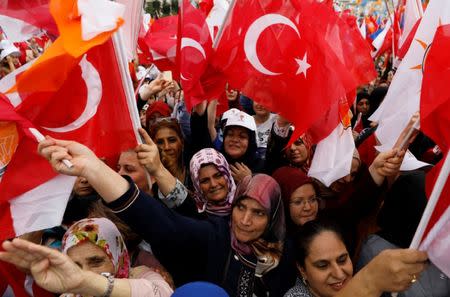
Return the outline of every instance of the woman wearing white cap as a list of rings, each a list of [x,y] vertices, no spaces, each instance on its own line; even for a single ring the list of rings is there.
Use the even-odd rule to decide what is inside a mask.
[[[225,126],[222,153],[230,164],[232,175],[236,183],[238,183],[247,175],[251,175],[252,173],[261,172],[263,169],[264,164],[262,159],[258,158],[256,151],[257,151],[256,134],[256,124],[253,117],[242,111],[237,111],[236,111],[228,115]]]
[[[18,48],[13,45],[9,40],[4,39],[0,41],[0,78],[15,70],[19,63],[17,57],[20,56],[20,52]]]

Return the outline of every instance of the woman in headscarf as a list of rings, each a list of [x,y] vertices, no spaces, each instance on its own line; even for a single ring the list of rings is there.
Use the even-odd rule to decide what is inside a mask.
[[[296,226],[300,226],[309,221],[316,219],[321,205],[321,201],[317,194],[318,190],[316,182],[311,178],[307,176],[304,172],[292,167],[286,166],[278,169],[274,172],[273,177],[278,183],[280,187],[286,215],[286,226],[289,233],[293,233],[297,229]]]
[[[232,177],[228,162],[222,154],[211,148],[205,148],[194,154],[190,162],[190,168],[191,178],[194,189],[194,197],[196,201],[199,212],[205,212],[221,216],[230,215],[232,204],[236,189],[236,186]]]
[[[161,118],[165,118],[170,116],[172,112],[170,106],[167,104],[161,101],[156,101],[151,104],[148,107],[146,111],[146,127],[150,127],[157,119]]]
[[[285,203],[288,229],[291,234],[307,222],[315,219],[319,217],[332,218],[345,230],[345,234],[350,252],[353,256],[358,241],[357,228],[360,222],[378,208],[381,202],[381,195],[385,187],[382,186],[386,177],[396,175],[401,164],[402,158],[396,156],[396,151],[393,151],[379,154],[367,171],[366,182],[359,185],[351,195],[339,203],[333,203],[333,201],[321,199],[319,189],[315,181],[306,176],[306,174],[293,167],[288,166],[282,167],[276,170],[273,175],[274,179],[279,183],[281,190],[283,199]],[[347,177],[350,181],[351,174]]]
[[[266,156],[266,171],[271,174],[278,168],[286,165],[297,168],[303,172],[307,173],[310,167],[313,154],[313,145],[310,138],[306,133],[302,135],[288,146],[289,141],[293,133],[293,126],[291,126],[289,122],[280,116],[279,115],[272,128],[267,147]]]
[[[30,269],[37,284],[48,291],[56,293],[65,293],[69,296],[112,296],[135,297],[142,296],[169,297],[174,292],[159,273],[143,266],[135,268],[130,268],[129,255],[121,234],[113,222],[105,218],[92,218],[78,221],[69,228],[63,238],[63,253],[53,249],[21,240],[14,240],[9,247],[14,246],[13,250],[6,248],[9,252],[13,251],[24,250],[28,251],[28,256],[19,263],[13,263],[23,268]]]
[[[58,140],[49,138],[39,144],[39,150],[60,173],[85,176],[111,209],[150,244],[156,256],[173,276],[176,285],[201,280],[212,282],[221,286],[232,296],[282,296],[295,280],[295,276],[286,271],[286,262],[282,259],[285,230],[284,225],[284,214],[279,187],[275,180],[269,176],[261,174],[244,178],[237,190],[232,206],[231,217],[210,216],[206,219],[200,220],[185,217],[168,208],[138,189],[130,179],[119,175],[104,164],[87,147],[75,142]],[[62,165],[62,159],[70,159],[74,166],[69,170]],[[81,158],[89,162],[80,162]]]

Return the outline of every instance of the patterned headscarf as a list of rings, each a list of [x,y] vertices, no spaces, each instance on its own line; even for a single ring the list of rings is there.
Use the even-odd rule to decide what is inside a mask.
[[[237,252],[244,255],[248,255],[254,253],[258,259],[256,270],[257,274],[262,275],[277,266],[282,254],[285,235],[285,224],[284,209],[282,201],[280,188],[277,182],[271,177],[265,174],[257,174],[253,176],[246,176],[241,182],[237,188],[235,198],[233,202],[233,207],[242,199],[250,198],[256,200],[265,210],[268,215],[269,219],[266,229],[262,236],[254,242],[248,244],[240,242],[236,239],[232,231],[231,233],[231,240],[232,248]]]
[[[228,163],[223,155],[214,149],[210,148],[206,148],[197,152],[192,158],[190,162],[190,172],[195,191],[194,196],[199,212],[203,212],[204,211],[221,216],[229,215],[231,213],[232,203],[236,189],[236,186],[231,174],[230,168]],[[209,164],[214,165],[227,181],[228,185],[228,193],[226,198],[221,204],[214,203],[210,203],[201,191],[199,177],[199,172],[202,166],[208,165]]]
[[[129,255],[121,234],[113,222],[105,218],[87,218],[79,221],[75,223],[68,229],[63,238],[62,247],[62,252],[66,254],[70,248],[78,245],[87,241],[92,243],[104,250],[108,257],[112,261],[115,271],[115,278],[129,278],[130,262]]]

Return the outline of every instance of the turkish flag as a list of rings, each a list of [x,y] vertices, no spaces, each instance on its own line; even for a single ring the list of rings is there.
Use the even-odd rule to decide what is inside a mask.
[[[125,92],[132,89],[126,61],[121,60],[123,55],[116,54],[117,44],[113,45],[110,37],[113,31],[105,32],[87,41],[81,39],[80,19],[63,18],[72,12],[74,1],[61,0],[52,2],[54,16],[62,34],[33,65],[18,76],[16,84],[8,95],[15,108],[8,115],[2,111],[0,120],[12,121],[20,124],[23,119],[43,133],[59,139],[70,139],[83,143],[95,151],[98,156],[105,157],[111,166],[121,151],[134,147],[137,143],[136,130],[138,119],[132,119],[135,101],[132,92]],[[76,178],[56,174],[48,162],[37,154],[37,141],[32,137],[21,137],[17,148],[8,165],[0,183],[0,239],[9,238],[25,233],[50,227],[60,224],[67,200]],[[28,131],[29,124],[21,126],[23,131]]]
[[[224,26],[222,36],[218,44],[213,63],[215,67],[222,69],[231,87],[238,89],[251,98],[273,111],[278,112],[295,124],[295,134],[300,135],[317,122],[332,109],[335,116],[340,99],[360,85],[372,80],[376,75],[373,63],[369,53],[369,48],[357,30],[350,28],[328,5],[314,1],[289,1],[249,0],[235,3],[231,13]],[[337,115],[328,127],[322,127],[322,132],[315,140],[316,142],[331,133],[336,127],[340,119]]]
[[[206,70],[212,51],[212,41],[208,26],[206,22],[206,16],[202,10],[196,9],[192,6],[188,0],[183,0],[180,12],[180,20],[181,22],[179,38],[180,46],[179,59],[180,79],[184,94],[187,110],[191,110],[192,107],[202,102],[205,98],[205,93],[200,81]]]
[[[450,182],[448,178],[448,164],[446,168],[443,162],[449,162],[450,136],[448,129],[450,122],[450,97],[446,83],[450,80],[450,24],[446,24],[438,27],[426,59],[426,67],[423,75],[421,96],[420,101],[420,126],[422,131],[436,142],[444,154],[444,160],[441,160],[427,175],[427,185],[426,183],[427,196],[430,197],[439,173],[447,175],[441,194],[428,224],[423,240],[422,247],[428,251],[429,258],[433,261],[434,264],[450,277],[450,255],[448,251],[448,247],[450,243]]]
[[[12,19],[17,19],[22,21],[37,28],[45,30],[54,36],[58,36],[59,35],[57,27],[49,11],[49,0],[15,0],[13,1],[3,1],[0,5],[0,15],[6,16]],[[8,23],[2,23],[2,27],[5,26],[4,30],[8,33]]]
[[[159,69],[176,71],[176,56],[177,42],[178,20],[178,15],[174,15],[157,19],[153,22],[143,40],[147,46],[150,53],[153,59],[153,62]],[[141,50],[145,51],[145,47],[141,46]]]
[[[124,87],[112,41],[108,41],[104,44],[91,49],[70,72],[65,83],[56,92],[41,92],[29,93],[24,100],[16,109],[17,113],[28,120],[43,133],[56,138],[76,140],[86,145],[95,151],[98,156],[105,157],[111,166],[121,151],[134,147],[137,143],[132,121],[126,99]],[[4,206],[8,204],[16,208],[2,207],[0,219],[2,227],[0,238],[6,238],[29,231],[23,226],[18,229],[17,222],[13,219],[17,215],[23,215],[16,206],[15,201],[21,196],[21,203],[27,199],[22,195],[57,176],[46,160],[36,154],[37,142],[24,138],[20,143],[6,171],[0,184],[0,203]],[[47,220],[44,216],[48,216],[47,209],[36,209],[34,215],[38,218],[38,213],[42,210],[42,219]],[[47,69],[48,72],[56,69]]]
[[[18,270],[15,266],[5,262],[0,261],[0,296],[4,296],[7,297],[11,296],[20,297],[27,297],[31,296],[38,297],[51,297],[55,295],[47,291],[36,285],[32,277]]]

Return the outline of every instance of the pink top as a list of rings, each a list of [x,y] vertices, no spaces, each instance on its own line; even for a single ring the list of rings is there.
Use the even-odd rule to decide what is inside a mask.
[[[152,270],[149,269],[137,275],[132,279],[128,279],[131,289],[131,296],[134,297],[142,296],[151,297],[169,297],[173,294],[173,290],[160,274]]]

